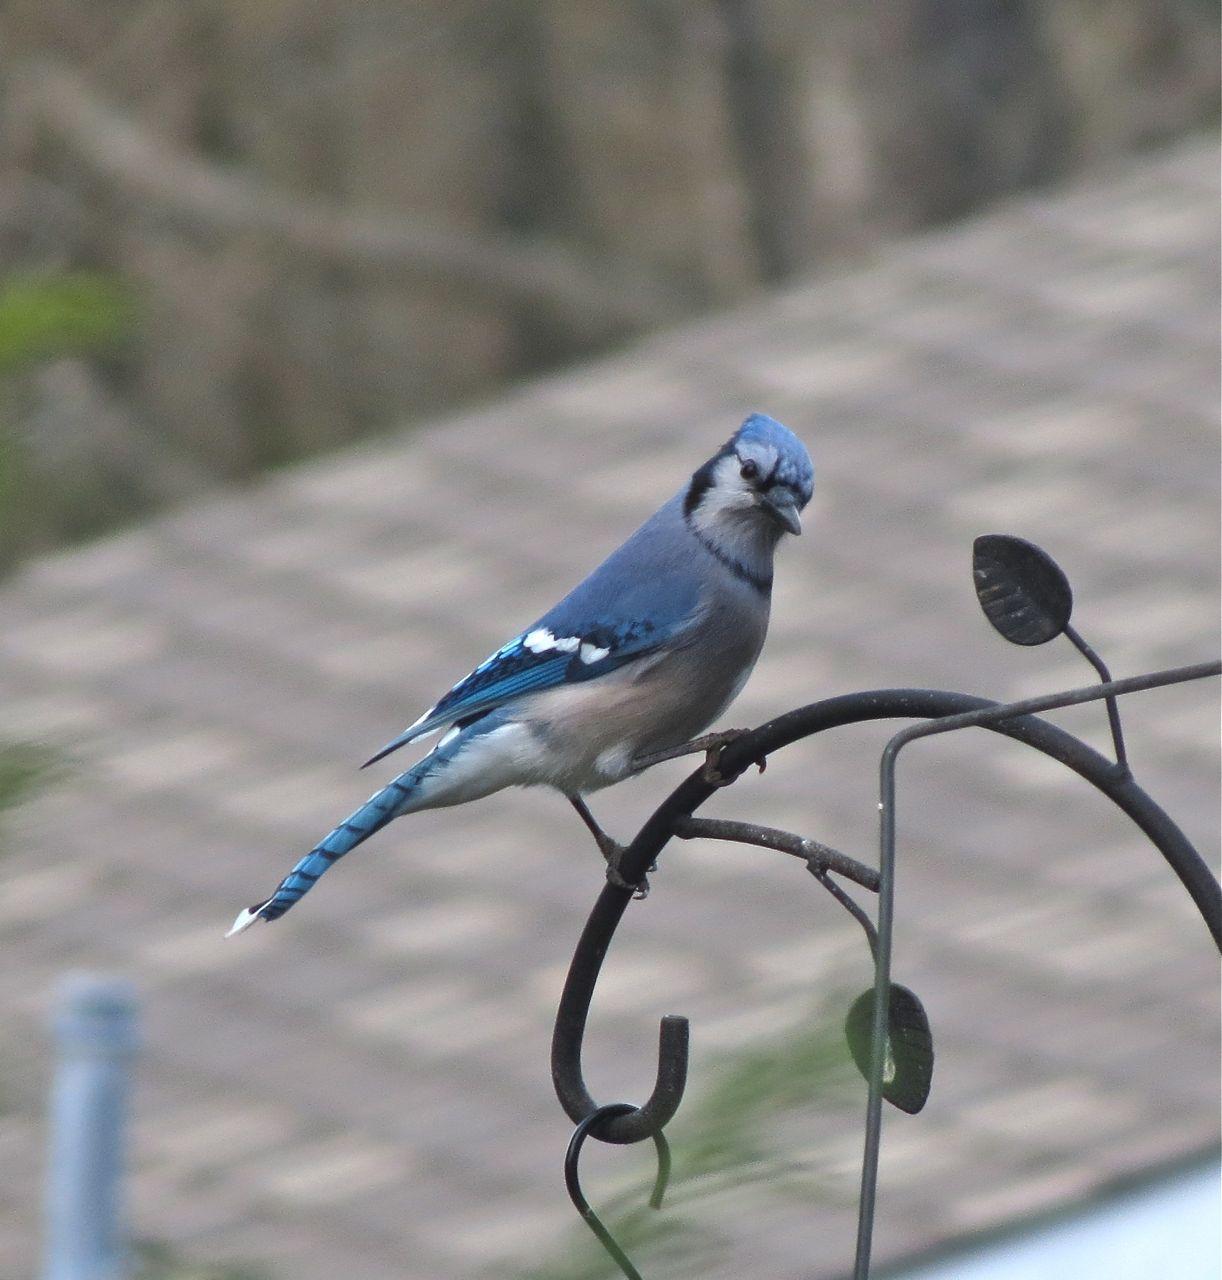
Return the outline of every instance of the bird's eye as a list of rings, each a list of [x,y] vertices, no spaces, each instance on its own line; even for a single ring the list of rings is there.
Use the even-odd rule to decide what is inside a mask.
[[[759,465],[756,461],[750,459],[743,462],[741,468],[740,473],[742,477],[747,480],[753,480],[757,478],[760,470]]]

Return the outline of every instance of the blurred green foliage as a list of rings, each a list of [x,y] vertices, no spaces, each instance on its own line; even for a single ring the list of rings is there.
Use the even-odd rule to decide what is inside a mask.
[[[0,742],[0,854],[7,852],[8,844],[5,839],[4,820],[11,811],[53,780],[62,770],[61,756],[49,747],[29,742]],[[0,1116],[14,1107],[13,1093],[6,1078],[11,1046],[6,1043],[0,1047]]]
[[[59,768],[59,758],[51,749],[38,744],[19,742],[0,744],[0,817],[26,799],[42,785],[52,780]]]
[[[135,306],[132,292],[113,276],[95,272],[68,271],[14,277],[0,285],[0,572],[12,567],[25,551],[52,544],[61,535],[78,536],[99,530],[106,523],[112,504],[97,492],[97,477],[81,474],[15,425],[24,416],[15,408],[25,374],[40,363],[67,356],[97,355],[117,350],[135,328]]]
[[[40,509],[74,501],[69,476],[47,477],[36,464],[34,450],[15,431],[9,401],[19,374],[40,362],[72,355],[98,355],[117,348],[134,328],[134,307],[130,292],[111,276],[80,271],[14,278],[0,286],[0,568],[12,565],[21,548],[38,543]],[[28,742],[0,743],[0,822],[7,813],[54,780],[63,767],[60,755],[45,745]],[[267,1280],[265,1271],[241,1265],[210,1266],[188,1263],[162,1242],[140,1242],[136,1247],[134,1280]]]
[[[843,1030],[843,1013],[852,999],[831,994],[802,1027],[723,1057],[710,1067],[710,1081],[699,1096],[689,1099],[667,1131],[674,1162],[671,1182],[661,1211],[647,1207],[650,1186],[646,1183],[600,1201],[592,1179],[582,1183],[592,1208],[634,1262],[650,1274],[699,1277],[722,1248],[715,1226],[714,1200],[740,1195],[748,1188],[762,1189],[769,1197],[808,1199],[835,1194],[817,1163],[785,1152],[802,1116],[857,1106],[864,1088],[850,1057]],[[613,1280],[623,1274],[574,1213],[574,1226],[553,1259],[519,1273],[519,1280]]]
[[[77,271],[46,275],[33,275],[11,279],[0,287],[0,375],[31,363],[68,354],[94,353],[117,344],[130,330],[133,317],[133,303],[130,293],[109,275]]]
[[[141,1241],[136,1244],[136,1265],[133,1280],[267,1280],[267,1274],[264,1270],[247,1266],[243,1264],[214,1266],[193,1264],[184,1260],[168,1245],[155,1241]]]

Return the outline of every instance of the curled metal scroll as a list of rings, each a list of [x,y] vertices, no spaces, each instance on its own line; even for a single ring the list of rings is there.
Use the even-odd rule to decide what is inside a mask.
[[[568,1145],[564,1165],[566,1188],[575,1207],[592,1232],[629,1280],[641,1280],[640,1274],[622,1248],[592,1209],[581,1187],[579,1175],[580,1154],[585,1141],[599,1124],[615,1116],[630,1113],[635,1109],[630,1104],[612,1103],[599,1108],[577,1125]],[[648,1204],[654,1209],[660,1208],[670,1172],[670,1155],[669,1146],[663,1134],[659,1131],[653,1135],[658,1157],[658,1170]]]

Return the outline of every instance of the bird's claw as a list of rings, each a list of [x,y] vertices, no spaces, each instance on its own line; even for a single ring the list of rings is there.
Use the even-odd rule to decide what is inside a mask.
[[[715,736],[720,739],[707,747],[705,761],[701,771],[701,777],[707,784],[720,788],[730,785],[735,779],[725,777],[720,770],[720,757],[724,748],[748,733],[748,730],[728,730]],[[762,755],[753,760],[761,774],[765,772],[767,765],[766,756]]]
[[[631,892],[634,900],[643,900],[648,896],[650,889],[648,878],[643,876],[639,882],[634,884],[625,879],[618,870],[617,859],[613,861],[609,859],[607,867],[606,876],[609,883],[617,888]],[[651,865],[650,870],[654,870],[655,866]]]
[[[642,900],[648,896],[650,886],[647,878],[643,876],[639,883],[631,883],[619,872],[619,866],[627,848],[600,830],[596,838],[600,850],[606,862],[606,877],[609,883],[620,889],[631,891],[635,900]],[[656,863],[649,867],[650,873],[656,869]]]

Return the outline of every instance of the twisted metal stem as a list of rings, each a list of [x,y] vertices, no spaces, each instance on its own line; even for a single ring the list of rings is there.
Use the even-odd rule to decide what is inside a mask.
[[[567,1190],[574,1205],[583,1219],[628,1280],[642,1280],[641,1276],[624,1251],[591,1207],[581,1187],[579,1175],[579,1162],[581,1150],[587,1137],[607,1118],[632,1112],[632,1104],[612,1103],[598,1108],[577,1125],[570,1139],[564,1162],[564,1173]],[[653,1135],[658,1155],[658,1170],[648,1204],[654,1209],[660,1208],[669,1178],[671,1162],[669,1145],[660,1131]]]

